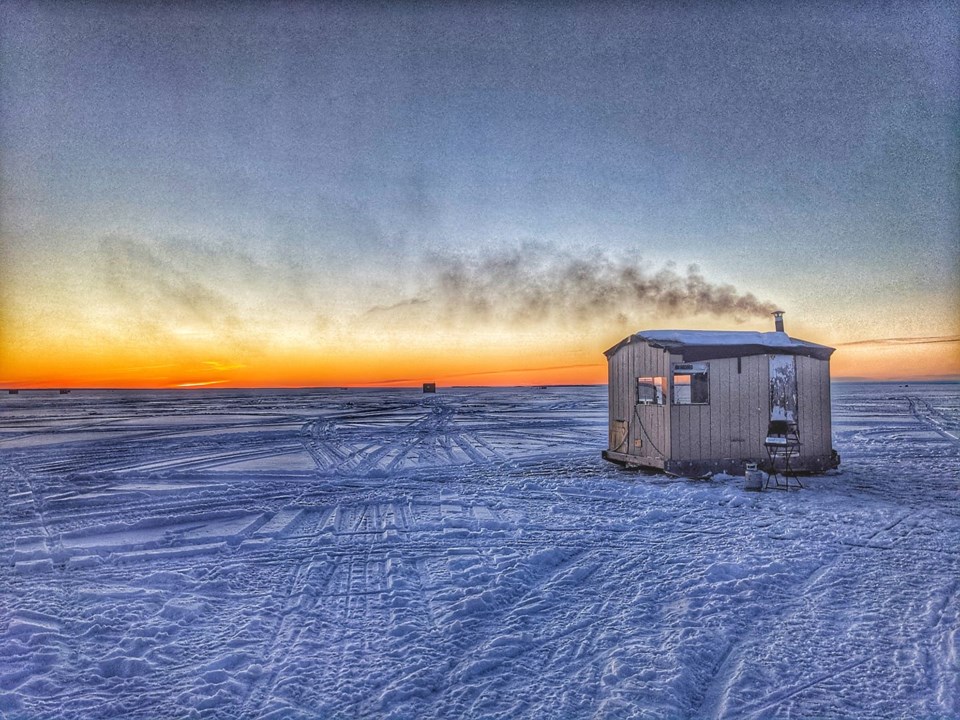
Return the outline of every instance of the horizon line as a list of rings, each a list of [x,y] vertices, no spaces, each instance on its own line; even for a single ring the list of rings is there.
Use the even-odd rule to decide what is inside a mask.
[[[39,386],[0,386],[0,394],[6,394],[23,392],[98,391],[182,391],[187,392],[229,390],[378,390],[382,389],[405,390],[420,390],[425,383],[420,382],[402,385],[394,384],[370,384],[284,385],[253,385],[223,386],[228,380],[218,383],[195,383],[166,386],[77,386],[61,385]],[[900,384],[911,383],[960,383],[960,375],[934,375],[930,376],[891,378],[871,378],[860,376],[844,376],[831,378],[831,383]],[[457,384],[443,385],[433,382],[438,390],[444,388],[537,388],[560,387],[604,387],[609,383],[528,383],[504,385],[472,384]]]

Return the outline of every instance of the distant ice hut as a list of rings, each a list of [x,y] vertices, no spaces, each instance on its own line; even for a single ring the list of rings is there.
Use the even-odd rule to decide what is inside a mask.
[[[829,361],[833,348],[789,337],[783,330],[782,311],[777,311],[775,332],[657,330],[637,332],[608,349],[609,443],[602,457],[623,466],[658,468],[677,475],[697,475],[719,471],[742,473],[746,462],[767,462],[765,443],[773,421],[785,421],[801,442],[792,465],[798,471],[818,471],[837,466],[838,460],[832,447]]]

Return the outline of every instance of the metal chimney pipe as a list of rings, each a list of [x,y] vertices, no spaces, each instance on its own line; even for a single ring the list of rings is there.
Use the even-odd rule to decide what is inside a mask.
[[[775,319],[775,328],[776,332],[784,332],[784,328],[783,319],[784,311],[780,310],[777,310],[772,313]]]

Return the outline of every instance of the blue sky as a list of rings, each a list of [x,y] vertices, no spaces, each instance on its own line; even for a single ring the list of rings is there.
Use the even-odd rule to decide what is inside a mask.
[[[10,2],[2,7],[0,143],[5,312],[20,318],[70,312],[80,324],[94,319],[67,305],[66,289],[123,314],[115,289],[123,241],[176,265],[192,261],[197,284],[231,294],[242,308],[270,305],[273,292],[309,305],[309,313],[339,316],[422,296],[426,258],[512,252],[527,242],[581,259],[606,253],[655,271],[666,263],[697,264],[707,278],[783,306],[800,328],[824,341],[958,333],[958,10],[952,3],[669,3],[562,5],[525,3],[157,4]],[[231,275],[228,289],[217,256],[249,259],[260,278],[247,284]],[[639,309],[630,320],[695,325],[701,317],[656,317]],[[292,299],[275,311],[289,315]],[[258,328],[273,319],[264,309]]]

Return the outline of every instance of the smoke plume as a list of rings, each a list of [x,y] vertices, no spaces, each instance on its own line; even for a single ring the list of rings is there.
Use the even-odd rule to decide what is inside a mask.
[[[502,321],[518,324],[532,324],[548,319],[558,319],[565,323],[585,323],[602,320],[665,316],[678,317],[702,314],[725,315],[740,321],[750,317],[768,315],[776,307],[728,284],[719,284],[707,280],[696,265],[691,265],[681,274],[672,263],[653,272],[637,262],[614,258],[602,253],[586,258],[565,254],[541,245],[528,244],[516,249],[467,257],[435,256],[423,262],[423,287],[415,296],[390,306],[373,308],[372,313],[394,313],[446,321]]]

